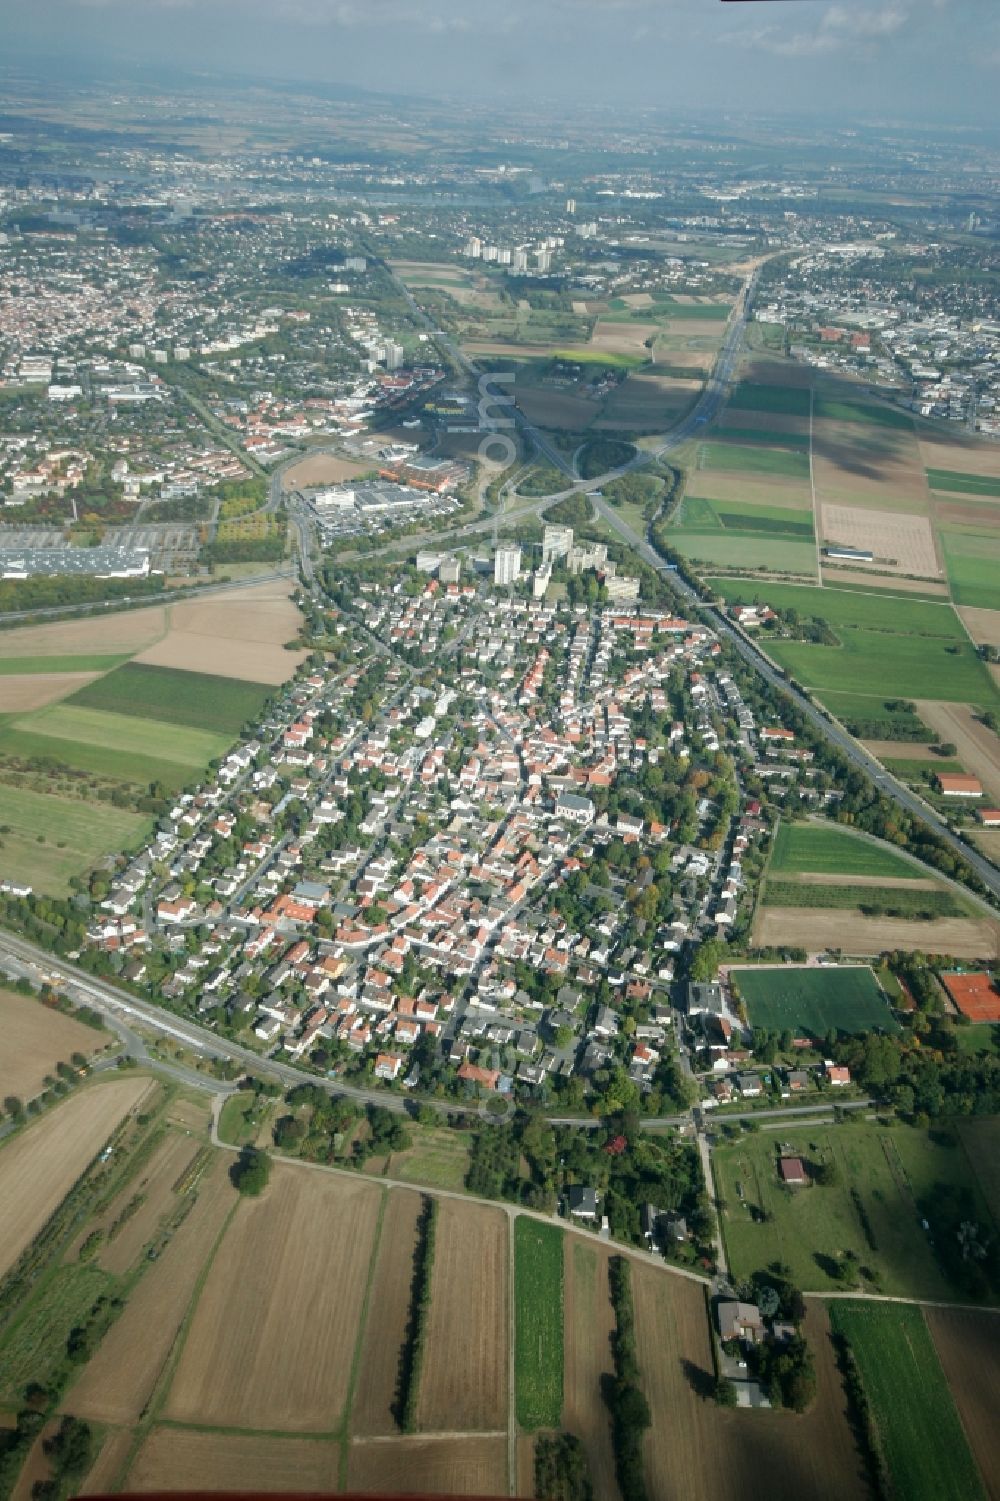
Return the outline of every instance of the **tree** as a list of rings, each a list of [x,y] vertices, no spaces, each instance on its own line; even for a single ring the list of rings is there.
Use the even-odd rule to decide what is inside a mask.
[[[270,1170],[270,1158],[265,1151],[249,1146],[243,1149],[230,1171],[231,1181],[240,1193],[249,1196],[259,1196],[268,1185]]]
[[[11,1118],[16,1120],[23,1116],[24,1112],[24,1105],[20,1098],[10,1095],[4,1098],[4,1110]]]
[[[737,1392],[734,1382],[721,1376],[716,1380],[712,1394],[717,1404],[723,1407],[735,1408],[737,1404]]]

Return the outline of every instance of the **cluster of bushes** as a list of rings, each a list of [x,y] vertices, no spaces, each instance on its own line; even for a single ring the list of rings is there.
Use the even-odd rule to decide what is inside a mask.
[[[434,1258],[437,1205],[434,1199],[426,1197],[418,1223],[411,1288],[409,1316],[401,1351],[394,1414],[403,1433],[413,1433],[416,1428],[416,1415],[430,1301],[431,1276]]]
[[[559,1434],[539,1435],[535,1442],[535,1496],[547,1501],[593,1501],[593,1490],[585,1451],[581,1442],[573,1433],[564,1432]]]
[[[644,1433],[651,1423],[651,1416],[646,1398],[640,1387],[629,1263],[624,1257],[616,1256],[609,1263],[610,1292],[616,1320],[616,1328],[613,1343],[614,1377],[605,1381],[605,1397],[612,1416],[612,1434],[617,1476],[623,1501],[648,1501],[643,1464],[642,1443]]]
[[[807,1342],[797,1333],[793,1338],[783,1341],[768,1340],[752,1349],[751,1356],[753,1372],[773,1406],[780,1405],[801,1413],[810,1406],[815,1396],[816,1380],[813,1360]]]

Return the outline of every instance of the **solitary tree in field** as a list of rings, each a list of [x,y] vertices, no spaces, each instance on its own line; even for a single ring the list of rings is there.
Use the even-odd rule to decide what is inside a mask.
[[[243,1149],[230,1171],[231,1180],[239,1192],[248,1196],[259,1196],[267,1185],[270,1171],[270,1159],[265,1151],[249,1146]]]

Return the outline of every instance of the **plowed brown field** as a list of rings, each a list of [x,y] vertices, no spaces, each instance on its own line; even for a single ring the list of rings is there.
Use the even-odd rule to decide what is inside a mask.
[[[695,1395],[695,1386],[712,1380],[712,1357],[702,1288],[648,1266],[632,1266],[639,1364],[653,1419],[645,1444],[647,1486],[651,1496],[699,1501],[796,1501],[856,1501],[869,1495],[865,1474],[847,1420],[842,1387],[835,1364],[825,1312],[819,1304],[809,1306],[804,1329],[815,1357],[818,1397],[809,1413],[799,1416],[780,1411],[721,1411],[711,1400]]]
[[[366,1332],[351,1416],[351,1429],[357,1435],[393,1434],[398,1429],[392,1411],[397,1384],[400,1354],[409,1311],[417,1221],[421,1212],[422,1198],[418,1193],[404,1190],[391,1190],[388,1198],[371,1292]]]
[[[260,1199],[241,1203],[209,1272],[170,1390],[164,1415],[176,1421],[252,1429],[331,1432],[341,1421],[360,1318],[381,1195],[377,1187],[286,1165],[276,1166],[269,1189]]]
[[[220,1156],[202,1181],[196,1203],[153,1267],[146,1272],[127,1302],[121,1317],[114,1323],[76,1383],[69,1389],[63,1408],[92,1422],[119,1424],[135,1422],[143,1412],[169,1356],[202,1270],[237,1199],[227,1179],[229,1160]]]
[[[151,1087],[150,1079],[139,1077],[94,1084],[55,1108],[0,1151],[0,1277],[14,1264],[124,1117]]]
[[[250,1492],[309,1492],[326,1495],[338,1489],[339,1444],[321,1440],[269,1438],[157,1428],[150,1433],[131,1466],[127,1482],[129,1491]]]
[[[993,1311],[926,1308],[925,1317],[971,1448],[982,1474],[988,1494],[994,1497],[1000,1496],[1000,1444],[997,1440],[997,1415],[1000,1411],[1000,1315]]]
[[[439,1203],[431,1288],[431,1301],[418,1407],[418,1428],[430,1432],[506,1429],[508,1400],[508,1217],[500,1210],[443,1198]]]
[[[613,1373],[611,1339],[614,1327],[614,1315],[609,1294],[608,1270],[609,1252],[588,1245],[576,1236],[566,1236],[564,1244],[564,1390],[563,1427],[580,1438],[585,1448],[596,1497],[616,1496],[615,1468],[609,1413],[602,1394],[602,1376]]]
[[[12,1094],[27,1102],[42,1089],[44,1075],[54,1071],[57,1062],[69,1060],[74,1051],[89,1057],[109,1040],[107,1035],[43,1005],[35,999],[0,988],[0,1100]]]
[[[814,952],[836,947],[846,954],[866,956],[896,949],[953,955],[960,958],[991,960],[1000,953],[997,923],[989,918],[977,919],[948,918],[925,922],[903,919],[864,917],[858,912],[835,909],[808,909],[777,907],[761,907],[754,925],[753,943],[759,947],[790,945]]]
[[[938,734],[942,741],[956,745],[957,756],[967,771],[979,777],[987,796],[985,801],[994,807],[1000,806],[1000,739],[980,721],[976,712],[967,705],[930,701],[917,701],[917,712],[922,721]]]
[[[476,1496],[502,1496],[508,1490],[506,1437],[471,1437],[441,1439],[411,1437],[386,1440],[359,1441],[351,1445],[347,1481],[349,1490],[366,1493],[376,1492],[388,1495],[417,1494]]]

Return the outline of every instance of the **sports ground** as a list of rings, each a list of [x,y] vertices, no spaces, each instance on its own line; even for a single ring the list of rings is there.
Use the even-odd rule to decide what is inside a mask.
[[[751,1026],[772,1031],[790,1030],[822,1039],[832,1031],[855,1034],[877,1029],[893,1033],[899,1029],[871,969],[867,966],[853,965],[824,968],[795,966],[744,968],[731,970],[731,976],[745,1002]]]

